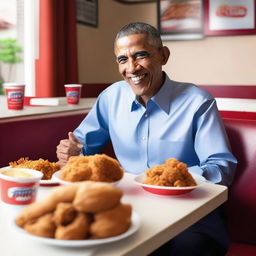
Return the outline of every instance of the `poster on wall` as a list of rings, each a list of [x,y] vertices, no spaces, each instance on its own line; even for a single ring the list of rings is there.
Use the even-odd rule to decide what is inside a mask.
[[[115,0],[115,1],[126,4],[133,4],[142,3],[146,3],[155,2],[155,0]]]
[[[89,25],[95,27],[99,26],[98,25],[98,0],[76,0],[76,16],[77,22],[82,24]]]
[[[205,35],[235,35],[252,34],[256,34],[256,21],[255,12],[256,14],[255,0],[205,0],[204,14],[205,16]]]
[[[184,40],[199,39],[203,38],[203,0],[157,0],[157,8],[158,28],[161,34],[162,40]]]

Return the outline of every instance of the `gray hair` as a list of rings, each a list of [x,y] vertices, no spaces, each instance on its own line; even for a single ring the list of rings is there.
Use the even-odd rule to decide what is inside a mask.
[[[148,38],[150,44],[154,46],[159,49],[163,46],[159,31],[154,27],[148,24],[140,22],[132,22],[134,23],[130,23],[121,28],[117,34],[115,40],[115,44],[117,40],[122,37],[134,34],[146,34]]]

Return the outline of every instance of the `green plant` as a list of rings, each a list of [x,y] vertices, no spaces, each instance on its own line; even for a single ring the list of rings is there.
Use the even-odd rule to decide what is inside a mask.
[[[0,39],[0,62],[9,64],[9,70],[7,78],[8,81],[10,81],[11,76],[13,67],[15,63],[18,63],[22,61],[22,59],[18,54],[22,52],[22,47],[18,44],[16,39],[11,38],[8,38],[4,39]],[[0,68],[0,94],[4,94],[3,86],[2,85],[4,81],[4,79],[1,70],[1,65]]]

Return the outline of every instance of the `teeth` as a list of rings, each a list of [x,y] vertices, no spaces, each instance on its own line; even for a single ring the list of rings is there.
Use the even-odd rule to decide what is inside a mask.
[[[144,78],[145,75],[143,75],[139,76],[131,77],[131,80],[136,84],[138,84],[142,78]]]

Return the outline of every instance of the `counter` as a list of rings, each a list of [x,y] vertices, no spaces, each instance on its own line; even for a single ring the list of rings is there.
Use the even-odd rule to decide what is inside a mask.
[[[30,117],[40,115],[44,115],[59,114],[67,112],[82,111],[84,112],[90,110],[96,100],[96,98],[82,98],[80,99],[80,103],[77,105],[70,105],[48,106],[24,106],[24,110],[8,110],[7,106],[6,97],[7,96],[0,96],[0,122],[4,122],[13,120],[13,118]]]

